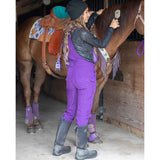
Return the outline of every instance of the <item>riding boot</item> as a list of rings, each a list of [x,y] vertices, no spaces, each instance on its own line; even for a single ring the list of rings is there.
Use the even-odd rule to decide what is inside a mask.
[[[65,121],[62,119],[60,119],[60,120],[57,131],[56,136],[56,138],[54,144],[53,155],[58,156],[62,155],[63,154],[69,153],[71,151],[71,147],[69,146],[64,146],[64,144],[66,137],[68,133],[68,131],[71,125],[72,121]]]
[[[81,160],[95,158],[97,156],[97,152],[96,150],[92,150],[90,151],[86,148],[87,146],[87,127],[88,127],[86,124],[85,126],[81,126],[81,127],[76,126],[76,142],[77,148],[75,157],[77,160]]]
[[[89,138],[88,141],[95,144],[98,143],[103,143],[100,139],[100,138],[96,132],[96,114],[91,114],[91,117],[89,118],[88,125],[88,129],[90,136],[89,134]]]

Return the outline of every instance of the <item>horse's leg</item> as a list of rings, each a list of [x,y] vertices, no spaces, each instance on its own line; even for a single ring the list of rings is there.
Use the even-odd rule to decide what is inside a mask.
[[[106,79],[102,78],[101,77],[100,81],[97,81],[96,91],[95,94],[93,104],[92,111],[91,112],[95,114],[97,113],[99,106],[99,102],[100,94],[104,86],[108,79],[109,74],[108,76],[107,74]]]
[[[106,79],[103,78],[103,77],[98,80],[97,81],[96,90],[93,103],[91,114],[91,117],[89,119],[88,126],[88,130],[90,135],[89,136],[89,142],[94,143],[102,143],[102,141],[96,132],[96,114],[98,110],[99,106],[99,99],[101,91],[102,90],[104,86],[107,81],[108,77],[108,74]]]
[[[18,65],[20,73],[20,79],[23,87],[25,100],[26,104],[26,113],[25,122],[27,125],[27,132],[30,133],[34,133],[35,131],[34,132],[33,119],[32,108],[30,103],[31,93],[30,83],[31,71],[33,65],[31,61],[23,61],[19,63],[18,64]]]
[[[41,67],[36,63],[35,74],[34,84],[33,97],[33,105],[32,103],[33,107],[34,122],[34,126],[36,130],[40,130],[42,127],[40,122],[39,111],[39,107],[38,100],[40,92],[41,87],[45,79],[46,74],[43,68]]]

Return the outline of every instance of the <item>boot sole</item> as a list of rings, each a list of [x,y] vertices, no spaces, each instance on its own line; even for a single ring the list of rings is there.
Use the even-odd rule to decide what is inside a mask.
[[[74,158],[77,160],[82,160],[95,158],[97,157],[97,153],[94,154],[90,156],[77,157]]]
[[[53,150],[53,155],[56,156],[60,156],[64,154],[70,153],[71,151],[70,149],[69,151],[65,151],[60,153],[55,153]]]

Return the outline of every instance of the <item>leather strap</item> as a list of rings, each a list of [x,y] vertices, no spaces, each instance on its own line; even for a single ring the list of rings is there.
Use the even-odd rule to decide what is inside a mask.
[[[138,19],[139,17],[144,26],[144,20],[141,14],[141,2],[139,6],[138,12],[134,21],[134,25],[135,25]]]
[[[45,41],[48,29],[48,27],[45,27],[45,31],[43,39],[42,48],[42,65],[45,70],[48,74],[53,76],[54,77],[59,79],[63,79],[64,77],[59,76],[53,73],[49,67],[46,61],[46,53],[45,55],[46,51],[46,42]]]

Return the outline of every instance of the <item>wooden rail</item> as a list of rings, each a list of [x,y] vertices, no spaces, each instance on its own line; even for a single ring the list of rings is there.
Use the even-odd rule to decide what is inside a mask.
[[[16,15],[18,16],[29,12],[36,9],[41,7],[42,5],[42,1],[40,0],[31,0],[33,1],[29,0],[20,0],[22,1],[17,1],[16,4]]]

